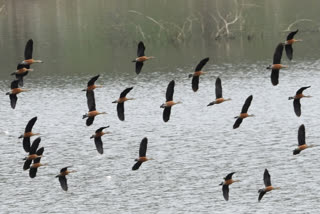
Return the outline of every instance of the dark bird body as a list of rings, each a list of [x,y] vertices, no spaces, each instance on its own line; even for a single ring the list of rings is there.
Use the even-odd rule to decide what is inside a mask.
[[[148,161],[148,160],[152,160],[152,158],[147,158],[146,155],[148,140],[146,137],[144,138],[143,138],[140,144],[139,153],[139,158],[135,159],[136,162],[132,168],[132,170],[138,170],[142,163]]]
[[[239,127],[243,120],[245,118],[255,116],[252,114],[253,115],[249,115],[247,112],[249,107],[250,107],[252,99],[253,99],[253,97],[251,94],[246,100],[242,108],[240,115],[234,118],[238,118],[237,119],[234,124],[233,127],[233,129],[235,129]]]
[[[203,59],[202,59],[196,67],[194,73],[189,75],[189,78],[193,77],[192,78],[192,88],[195,93],[198,90],[199,86],[199,79],[200,75],[202,75],[206,73],[202,71],[202,69],[206,64],[209,60],[209,58],[205,58]]]
[[[127,98],[126,95],[134,88],[132,87],[128,88],[126,88],[120,95],[119,99],[114,101],[113,102],[113,103],[117,103],[117,113],[119,120],[123,121],[125,120],[124,109],[124,102],[128,100],[132,100],[135,98]]]
[[[312,86],[306,86],[308,87],[303,87],[299,89],[296,93],[296,95],[288,98],[289,100],[294,99],[293,103],[294,111],[296,115],[296,116],[300,117],[301,115],[301,108],[300,99],[304,97],[310,98],[312,96],[305,96],[303,93],[304,90],[311,87]]]
[[[163,121],[165,122],[169,121],[171,113],[171,107],[174,105],[181,103],[182,102],[174,102],[173,99],[174,89],[175,85],[175,81],[173,80],[168,84],[166,92],[166,102],[160,106],[160,108],[164,108],[163,113]]]

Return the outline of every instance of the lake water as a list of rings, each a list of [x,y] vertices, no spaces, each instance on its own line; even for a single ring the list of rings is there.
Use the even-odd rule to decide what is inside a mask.
[[[272,61],[273,52],[278,42],[284,41],[287,33],[276,30],[274,34],[262,29],[253,32],[262,32],[265,37],[248,40],[244,37],[220,41],[207,39],[198,44],[194,42],[171,43],[161,37],[161,42],[146,39],[146,54],[157,57],[145,63],[140,75],[135,75],[133,60],[140,37],[120,41],[126,31],[118,37],[107,31],[111,25],[119,20],[130,20],[130,16],[122,17],[129,9],[160,16],[155,7],[171,8],[168,2],[139,1],[135,3],[110,1],[33,1],[29,3],[18,1],[3,1],[5,8],[0,14],[1,31],[0,46],[2,50],[0,79],[1,97],[0,150],[1,154],[0,163],[0,213],[21,213],[26,211],[36,213],[249,213],[315,213],[320,209],[318,147],[308,149],[295,156],[291,153],[297,146],[297,133],[300,125],[305,123],[307,144],[318,144],[319,131],[320,80],[319,33],[300,23],[301,31],[295,36],[305,41],[294,45],[294,59],[290,63],[283,54],[283,63],[290,67],[280,71],[279,86],[271,86],[270,71],[265,69]],[[41,162],[49,164],[38,169],[37,177],[33,179],[22,169],[25,153],[17,136],[23,133],[27,122],[34,116],[39,117],[32,131],[41,133],[41,145],[46,148]],[[15,70],[17,62],[23,59],[24,46],[29,37],[34,39],[34,58],[44,60],[43,64],[32,65],[33,70],[25,78],[25,87],[32,91],[19,94],[16,109],[11,109],[8,96],[3,95],[9,90],[12,78],[9,74]],[[92,126],[87,127],[81,116],[88,111],[85,94],[82,90],[89,79],[97,74],[101,75],[96,83],[104,86],[95,90],[97,111],[105,111],[109,114],[97,116]],[[174,100],[183,102],[172,108],[170,122],[164,123],[160,106],[165,100],[166,87],[172,79],[176,82]],[[116,105],[112,103],[126,87],[134,87],[128,96],[136,99],[125,103],[126,120],[122,122],[117,118]],[[210,60],[203,70],[208,73],[200,77],[199,91],[194,93],[191,88],[191,80],[187,78],[199,61],[210,56]],[[149,139],[147,155],[155,159],[142,164],[138,171],[131,171],[143,136]],[[234,117],[240,113],[243,104],[248,95],[254,95],[249,111],[254,117],[245,119],[239,129],[233,130]],[[314,97],[301,99],[302,113],[300,118],[295,116],[292,103],[287,97],[293,96],[301,86],[312,86],[303,93]],[[99,127],[109,125],[111,134],[103,136],[104,155],[98,154],[90,137]],[[281,188],[265,195],[259,204],[257,190],[264,187],[263,172],[266,167],[269,171],[273,185]],[[218,76],[222,79],[223,95],[233,101],[206,107],[215,97],[215,81]],[[242,180],[230,186],[230,197],[227,203],[223,198],[220,184],[229,172],[236,172],[232,178]],[[77,172],[67,176],[69,188],[65,193],[55,177],[64,166],[70,166]],[[299,5],[281,18],[281,30],[288,26],[299,9]],[[180,16],[194,12],[195,1],[189,1],[176,13]],[[274,5],[261,1],[260,8],[263,12]],[[313,18],[300,13],[298,18]],[[200,4],[198,10],[204,10],[205,6]],[[256,21],[261,24],[267,16]],[[168,14],[173,14],[173,9],[168,9]],[[144,22],[136,22],[144,27]]]

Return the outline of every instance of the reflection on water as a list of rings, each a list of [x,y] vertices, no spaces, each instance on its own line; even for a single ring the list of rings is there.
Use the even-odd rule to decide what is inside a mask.
[[[290,68],[280,71],[280,84],[275,87],[271,85],[270,72],[264,68],[272,61],[272,54],[277,43],[285,38],[285,33],[268,34],[268,38],[249,41],[237,38],[228,42],[217,41],[199,44],[189,43],[176,46],[170,44],[162,45],[150,40],[146,42],[146,52],[158,58],[146,62],[140,75],[136,76],[132,60],[136,54],[136,42],[141,38],[132,38],[128,44],[110,43],[114,32],[109,33],[103,26],[109,16],[108,12],[113,11],[123,15],[127,10],[145,11],[158,5],[163,10],[167,9],[168,1],[160,1],[154,6],[148,1],[129,2],[99,1],[95,4],[84,1],[34,1],[30,4],[20,0],[6,2],[7,15],[1,13],[0,21],[2,28],[0,42],[3,53],[1,58],[0,87],[5,94],[12,79],[9,75],[22,58],[25,42],[30,38],[34,39],[34,57],[42,59],[45,63],[31,66],[36,70],[25,77],[25,87],[32,91],[19,94],[16,110],[11,110],[8,96],[0,96],[1,108],[0,139],[2,143],[0,163],[1,212],[6,213],[21,213],[27,209],[37,213],[89,213],[136,213],[140,212],[153,213],[272,213],[276,210],[285,213],[316,212],[319,208],[319,189],[316,185],[320,173],[316,156],[318,148],[307,149],[298,156],[293,156],[292,151],[297,145],[297,131],[302,122],[306,127],[306,142],[317,144],[319,126],[317,110],[319,105],[319,52],[315,49],[318,35],[303,30],[297,34],[305,42],[294,45],[294,59],[291,63],[283,57],[283,64],[289,64]],[[39,168],[36,179],[30,179],[27,172],[22,171],[24,151],[17,137],[22,133],[27,122],[34,116],[39,116],[33,130],[42,134],[41,146],[45,147],[43,162],[50,165]],[[92,126],[87,127],[81,117],[87,110],[85,91],[81,92],[89,79],[96,74],[102,74],[96,83],[105,86],[95,91],[97,110],[109,113],[97,117]],[[162,121],[162,110],[159,106],[165,101],[165,93],[168,83],[174,79],[176,83],[174,99],[183,103],[173,107],[170,120],[167,124]],[[122,122],[117,119],[116,105],[111,103],[125,88],[134,86],[129,95],[137,99],[125,103],[126,120]],[[208,56],[210,60],[204,69],[208,73],[200,78],[199,92],[194,93],[191,88],[191,80],[187,77],[201,59]],[[138,171],[130,171],[137,154],[142,137],[148,137],[149,141],[147,154],[155,160],[144,163]],[[309,99],[302,99],[302,115],[299,119],[294,114],[292,102],[287,100],[301,87],[311,85],[305,94],[314,96]],[[265,195],[261,203],[257,203],[257,190],[263,186],[263,174],[265,167],[269,170],[273,184],[281,189]],[[249,112],[257,116],[244,120],[239,129],[233,130],[234,116],[238,115],[245,100],[252,93],[253,99]],[[99,156],[90,137],[98,127],[110,125],[111,134],[103,136],[104,154]],[[233,170],[237,173],[233,176],[241,181],[230,186],[230,202],[225,202],[219,184],[224,176]],[[205,106],[215,98],[214,82],[218,76],[222,79],[223,95],[233,101],[209,107]],[[78,172],[68,176],[69,192],[62,191],[56,176],[61,168],[70,165]],[[183,9],[170,8],[178,15],[188,14],[194,5],[202,6],[188,0]],[[154,10],[147,15],[160,19],[161,12]],[[275,1],[261,1],[267,11]],[[290,20],[297,8],[288,12],[288,17],[280,20]],[[281,14],[276,11],[277,16],[269,18],[274,21]],[[133,19],[128,13],[123,19]],[[114,21],[121,20],[115,15]]]

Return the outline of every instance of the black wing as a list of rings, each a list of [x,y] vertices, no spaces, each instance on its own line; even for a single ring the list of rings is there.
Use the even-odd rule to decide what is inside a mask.
[[[10,100],[10,104],[13,110],[14,109],[15,109],[17,101],[17,99],[18,99],[16,94],[10,94],[9,96]]]
[[[305,127],[303,123],[299,128],[298,133],[298,145],[302,145],[306,144],[305,139]]]
[[[136,68],[136,74],[139,74],[140,73],[143,66],[143,62],[136,62],[135,66]]]
[[[192,88],[195,93],[198,89],[199,85],[199,76],[193,76],[192,81]]]
[[[120,94],[120,98],[126,97],[126,95],[134,88],[132,87],[128,88],[127,88]]]
[[[221,79],[218,77],[216,80],[215,86],[216,98],[216,99],[221,98],[222,98],[222,90]]]
[[[283,43],[279,43],[275,50],[273,58],[273,64],[281,64],[282,53],[283,51],[283,45],[284,47]]]
[[[19,81],[18,84],[19,86],[23,86],[23,77],[27,75],[28,73],[28,71],[25,72],[21,74],[17,74],[15,75],[17,80]]]
[[[98,75],[93,77],[88,81],[87,85],[88,87],[94,85],[95,81],[98,79],[100,75]]]
[[[233,129],[235,129],[239,127],[243,120],[243,118],[238,117],[233,126]]]
[[[264,183],[266,187],[271,186],[271,178],[269,173],[267,169],[265,169],[264,174]]]
[[[225,178],[225,180],[229,180],[232,179],[232,175],[236,172],[231,172],[233,173],[229,173]]]
[[[28,39],[27,45],[26,43],[24,54],[25,60],[30,59],[32,59],[33,47],[33,41],[31,38],[29,41]]]
[[[169,121],[171,113],[171,107],[165,107],[163,111],[163,121],[165,122]]]
[[[89,111],[95,111],[96,109],[95,98],[94,91],[92,90],[90,90],[86,92],[87,99],[87,103]]]
[[[293,49],[291,43],[290,45],[288,44],[284,46],[286,47],[285,48],[286,54],[289,60],[292,60],[293,56]]]
[[[42,155],[44,151],[44,147],[42,147],[38,149],[36,153],[38,156]]]
[[[25,68],[30,69],[30,65],[26,65],[26,64],[19,63],[17,66],[17,70],[21,70],[19,69]]]
[[[40,137],[39,137],[35,139],[32,144],[30,148],[30,150],[29,154],[32,155],[30,154],[35,154],[40,143],[41,139]]]
[[[139,169],[140,165],[141,167],[142,162],[138,161],[137,161],[132,168],[132,170],[135,170]]]
[[[311,87],[312,86],[309,86],[305,87],[301,87],[296,93],[296,95],[303,93],[304,90]]]
[[[272,85],[276,86],[277,84],[278,86],[279,80],[279,69],[272,69],[271,74],[271,79]]]
[[[294,109],[294,113],[295,111],[296,116],[300,117],[301,115],[301,108],[300,99],[294,99],[293,103]]]
[[[172,101],[173,99],[174,89],[175,85],[175,81],[174,80],[170,81],[170,82],[167,87],[166,94],[166,101],[169,102],[167,101]]]
[[[242,108],[241,113],[247,113],[249,107],[250,107],[252,99],[253,99],[253,97],[251,94],[246,100]]]
[[[19,83],[19,80],[13,80],[11,83],[11,89],[19,88],[19,85],[18,87]]]
[[[31,132],[34,125],[37,120],[37,117],[35,117],[30,120],[29,121],[25,129],[25,133],[30,132]]]
[[[96,117],[88,117],[86,121],[86,125],[88,126],[92,125],[95,118]]]
[[[139,153],[139,157],[146,157],[147,146],[148,140],[146,137],[144,138],[143,138],[140,144]]]
[[[97,129],[95,133],[100,133],[103,129],[108,128],[110,127],[108,126],[104,127],[100,127],[99,129]]]
[[[298,32],[298,28],[297,30],[289,33],[287,37],[287,41],[293,39],[294,35]]]
[[[29,171],[29,176],[32,178],[36,177],[37,169],[38,168],[35,168],[31,167]]]
[[[68,189],[67,180],[66,176],[59,176],[59,180],[61,187],[64,191],[67,191]]]
[[[138,45],[137,54],[138,57],[145,56],[145,52],[144,54],[145,48],[144,44],[141,40]]]
[[[229,197],[229,186],[227,185],[223,185],[222,190],[223,191],[223,195],[226,201],[228,201]]]
[[[259,194],[258,200],[260,203],[260,201],[265,194],[266,192],[263,190],[261,190]]]
[[[98,152],[98,153],[103,154],[103,143],[101,139],[101,137],[97,137],[95,138],[94,139],[95,145]]]
[[[117,106],[117,113],[119,120],[124,121],[125,120],[124,109],[124,103],[118,103]]]
[[[67,167],[65,167],[60,170],[60,173],[62,173],[66,172],[68,167],[71,167],[69,166]]]
[[[24,149],[27,153],[30,152],[30,137],[24,137],[23,140],[23,147]]]
[[[206,58],[202,59],[196,67],[195,70],[195,72],[200,71],[201,71],[204,66],[209,60],[209,58]]]
[[[25,170],[29,169],[32,162],[32,160],[27,160],[24,162],[23,169],[24,170]]]

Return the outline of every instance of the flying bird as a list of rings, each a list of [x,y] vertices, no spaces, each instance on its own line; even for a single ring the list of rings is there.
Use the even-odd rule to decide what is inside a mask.
[[[216,80],[215,87],[216,99],[212,102],[207,105],[208,106],[215,105],[213,104],[218,104],[222,103],[226,101],[230,101],[232,99],[228,98],[223,98],[222,93],[221,79],[218,77]]]
[[[235,172],[231,172],[233,173],[230,173],[223,179],[226,180],[219,185],[222,185],[222,189],[223,195],[225,200],[228,201],[229,199],[229,185],[231,185],[231,184],[236,182],[240,182],[240,180],[233,180],[232,177]]]
[[[34,133],[33,134],[32,129],[34,125],[37,120],[37,117],[33,117],[28,123],[25,129],[25,130],[24,134],[20,135],[18,139],[23,138],[23,147],[26,152],[30,152],[30,138],[31,136],[40,135],[40,133]]]
[[[293,149],[293,155],[297,155],[298,154],[303,150],[305,150],[305,149],[314,147],[316,145],[307,145],[305,141],[305,127],[303,123],[299,128],[298,133],[298,149],[297,147],[294,151]]]
[[[33,71],[33,69],[30,69],[30,65],[27,65],[19,63],[17,66],[17,70],[15,72],[11,73],[11,75],[15,75],[16,79],[19,80],[19,85],[22,86],[23,86],[23,77],[27,75],[29,71]]]
[[[306,89],[311,87],[312,86],[308,86],[306,87],[302,87],[297,91],[295,96],[289,97],[288,100],[294,99],[293,103],[294,111],[296,115],[296,116],[300,117],[301,115],[301,108],[300,99],[304,97],[309,98],[313,96],[307,96],[303,94],[303,91]]]
[[[108,128],[110,127],[108,126],[104,127],[102,127],[96,130],[95,134],[90,137],[90,139],[94,138],[95,145],[98,152],[98,153],[103,154],[103,143],[101,139],[101,138],[104,134],[108,134],[111,132],[103,132],[103,129]]]
[[[203,59],[202,59],[196,67],[194,72],[193,74],[189,74],[189,78],[193,77],[192,78],[192,88],[195,93],[198,90],[199,86],[199,79],[200,75],[204,74],[206,73],[202,71],[202,69],[206,64],[209,60],[209,58],[205,58]]]
[[[30,151],[28,156],[24,158],[25,162],[24,163],[23,170],[25,170],[29,169],[31,164],[33,160],[39,157],[43,157],[42,156],[44,149],[44,147],[41,147],[41,148],[37,150],[38,147],[40,143],[41,139],[40,136],[33,141],[31,148],[30,146]]]
[[[86,94],[87,98],[87,103],[89,110],[89,112],[84,115],[83,114],[83,119],[87,118],[86,123],[87,126],[93,125],[92,124],[94,120],[95,116],[102,114],[108,114],[105,112],[98,112],[96,109],[95,99],[94,92],[93,90],[87,90]]]
[[[88,81],[87,86],[87,88],[86,88],[81,91],[85,91],[94,90],[96,88],[102,88],[102,86],[100,85],[95,85],[95,81],[99,78],[100,75],[97,75],[93,77]]]
[[[285,44],[285,48],[286,54],[289,60],[292,60],[293,56],[293,52],[292,45],[293,43],[303,41],[300,39],[295,39],[293,38],[298,31],[298,28],[297,30],[289,33],[286,40]]]
[[[139,153],[139,158],[135,159],[136,162],[132,168],[132,170],[138,170],[142,163],[147,161],[150,160],[154,160],[151,158],[147,158],[146,155],[148,139],[146,138],[147,137],[143,138],[140,144]]]
[[[251,117],[255,116],[253,114],[249,115],[247,112],[249,107],[250,107],[252,99],[253,99],[253,97],[251,94],[246,100],[242,108],[240,115],[235,117],[236,118],[238,119],[234,122],[233,129],[235,129],[239,127],[242,122],[244,118]]]
[[[58,177],[59,179],[60,184],[62,189],[65,191],[69,190],[68,189],[66,174],[67,176],[68,174],[76,172],[77,171],[73,170],[70,171],[66,169],[72,166],[67,166],[69,167],[65,167],[61,169],[59,174],[55,177]]]
[[[120,95],[119,99],[116,100],[111,103],[117,103],[117,113],[119,120],[123,121],[125,120],[124,109],[124,102],[128,100],[132,100],[135,98],[127,98],[126,95],[134,88],[132,87],[128,88],[126,88]]]
[[[29,89],[25,89],[19,88],[19,80],[13,80],[11,84],[11,91],[6,93],[6,95],[9,95],[11,107],[14,109],[15,109],[17,101],[18,97],[17,99],[17,94],[22,93],[20,92],[25,92],[29,91]]]
[[[282,66],[281,61],[283,49],[284,44],[283,43],[279,43],[276,48],[273,57],[273,64],[268,66],[267,69],[271,69],[271,81],[274,86],[278,85],[279,81],[279,70],[283,68],[287,68],[289,66],[283,65]]]
[[[261,189],[258,190],[259,195],[258,199],[259,203],[260,201],[264,195],[264,194],[273,190],[280,189],[279,187],[273,187],[271,184],[271,178],[269,173],[267,169],[265,169],[264,174],[264,182],[265,188]]]
[[[161,105],[160,108],[164,108],[163,113],[163,121],[165,122],[169,121],[171,112],[171,107],[174,105],[182,103],[180,101],[176,102],[173,101],[173,97],[174,91],[175,81],[173,80],[168,84],[166,94],[166,102]]]
[[[29,172],[29,176],[32,178],[36,177],[37,171],[40,166],[47,166],[47,164],[44,164],[40,163],[41,157],[36,157],[38,158],[34,159],[34,161],[30,168]]]
[[[142,41],[140,41],[138,45],[137,54],[138,57],[135,60],[131,61],[136,63],[136,70],[135,68],[136,74],[139,74],[140,73],[143,66],[144,61],[145,61],[156,57],[150,56],[145,56],[144,50],[145,52],[145,47]]]
[[[22,64],[29,65],[35,63],[42,63],[42,61],[41,60],[37,60],[33,59],[32,55],[33,53],[33,41],[31,38],[27,43],[25,47],[24,56],[25,59],[20,63]]]

